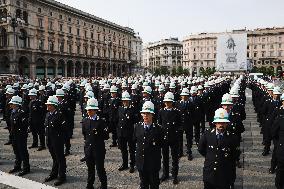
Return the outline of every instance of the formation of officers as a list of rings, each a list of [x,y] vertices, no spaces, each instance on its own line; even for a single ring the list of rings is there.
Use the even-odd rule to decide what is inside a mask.
[[[0,97],[6,123],[9,134],[9,139],[5,145],[12,145],[15,156],[14,168],[9,173],[19,172],[18,176],[22,176],[30,172],[28,148],[37,148],[38,152],[48,148],[53,161],[51,172],[43,182],[49,182],[56,179],[55,186],[63,184],[66,180],[66,157],[70,154],[74,125],[74,117],[78,100],[82,114],[82,134],[85,140],[84,151],[84,156],[81,161],[85,161],[88,169],[87,189],[93,189],[95,180],[95,169],[101,184],[100,189],[106,189],[108,184],[107,174],[104,165],[106,152],[105,141],[111,140],[111,148],[120,148],[122,162],[118,170],[133,173],[137,170],[139,174],[141,189],[158,189],[161,182],[170,179],[171,172],[173,185],[178,185],[179,159],[186,154],[188,160],[193,161],[192,148],[193,144],[197,144],[199,153],[205,157],[203,173],[204,189],[233,189],[236,176],[236,168],[241,166],[239,161],[241,136],[245,129],[242,122],[246,118],[245,109],[245,91],[247,83],[247,78],[242,75],[233,82],[230,77],[213,76],[208,78],[196,77],[144,76],[112,79],[104,78],[97,80],[86,79],[60,80],[49,82],[36,81],[25,84],[15,83],[11,85],[2,86]],[[254,99],[262,95],[264,99],[269,97],[262,93],[262,86],[252,83],[250,87],[255,87]],[[29,131],[32,135],[32,145],[27,148],[27,139]],[[277,166],[284,167],[284,162],[279,164],[281,158],[276,158],[279,160]],[[209,122],[209,129],[205,129],[205,122]],[[269,145],[265,143],[265,150],[269,151]],[[187,144],[182,143],[185,135]],[[162,174],[159,178],[159,172],[162,167]],[[277,136],[280,142],[282,140],[281,136]],[[272,111],[269,104],[269,110],[264,111]],[[281,118],[277,123],[281,124]],[[270,105],[274,105],[273,100]],[[258,111],[259,106],[255,106]]]
[[[261,133],[263,137],[263,141],[262,143],[264,147],[262,154],[263,156],[267,156],[270,152],[272,142],[274,147],[272,152],[271,165],[269,171],[270,174],[274,174],[276,171],[275,185],[277,189],[281,189],[284,188],[284,140],[284,131],[283,127],[284,119],[284,95],[281,88],[279,86],[275,86],[274,83],[261,79],[251,80],[249,87],[252,89],[252,96],[253,102],[257,116],[257,120],[261,129]]]

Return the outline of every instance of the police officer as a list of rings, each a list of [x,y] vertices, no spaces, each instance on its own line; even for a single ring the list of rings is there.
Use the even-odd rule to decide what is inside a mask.
[[[11,137],[13,149],[16,158],[14,168],[8,172],[10,173],[14,173],[21,170],[21,165],[23,162],[23,168],[21,172],[17,175],[22,176],[27,174],[30,172],[29,155],[27,148],[28,126],[28,121],[25,112],[21,109],[22,103],[22,98],[18,96],[13,96],[10,102],[9,102],[11,110],[10,122],[11,130]]]
[[[9,130],[9,138],[8,142],[3,145],[10,145],[12,144],[11,137],[11,124],[10,119],[11,115],[11,111],[9,103],[10,102],[12,98],[15,93],[15,90],[14,89],[9,87],[9,88],[6,89],[6,100],[4,110],[4,117],[6,121],[8,132]]]
[[[66,160],[64,154],[64,148],[66,127],[66,123],[64,115],[59,111],[58,106],[59,104],[57,96],[50,96],[47,101],[46,103],[48,112],[45,119],[46,135],[47,146],[51,155],[53,162],[52,169],[50,174],[46,179],[45,177],[45,182],[48,182],[58,178],[58,180],[53,185],[57,186],[61,185],[66,182]]]
[[[198,150],[201,155],[205,157],[203,172],[204,189],[230,189],[231,185],[235,178],[234,175],[234,171],[235,163],[237,155],[237,150],[236,140],[235,136],[230,133],[227,129],[229,123],[227,110],[220,108],[216,110],[213,122],[217,127],[210,130],[205,131],[204,135],[201,138],[198,146]]]
[[[122,93],[122,106],[119,107],[118,112],[118,116],[119,118],[117,128],[117,132],[119,148],[121,151],[123,163],[122,164],[119,168],[118,170],[121,171],[128,169],[128,155],[127,144],[129,148],[130,160],[130,168],[129,172],[132,173],[134,172],[135,160],[135,144],[133,140],[133,136],[134,126],[135,116],[133,107],[130,105],[130,101],[131,101],[129,93],[126,91]]]
[[[284,143],[284,98],[284,94],[282,94],[281,97],[282,104],[278,111],[278,113],[277,117],[273,123],[272,131],[271,132],[274,143],[275,144],[274,149],[275,153],[271,154],[273,155],[276,157],[272,157],[276,160],[277,165],[275,183],[275,185],[277,189],[282,189],[284,186],[284,147],[283,149]],[[273,171],[275,171],[275,166]]]
[[[87,111],[88,117],[84,118],[82,122],[82,131],[84,136],[85,142],[84,152],[85,151],[86,162],[88,169],[88,174],[87,189],[94,189],[93,185],[95,181],[95,168],[96,166],[98,176],[101,183],[101,189],[107,189],[107,179],[106,172],[104,167],[104,163],[106,151],[105,146],[105,142],[108,138],[108,132],[107,127],[105,123],[105,120],[100,118],[97,114],[98,109],[98,102],[94,97],[88,100],[86,109]]]
[[[187,88],[183,88],[181,94],[180,93],[181,99],[181,100],[176,103],[175,107],[180,110],[181,116],[181,128],[179,136],[179,157],[182,157],[183,155],[183,133],[187,134],[186,135],[187,145],[187,152],[188,160],[191,161],[192,161],[193,158],[192,153],[193,133],[192,117],[193,113],[193,105],[189,99],[189,91]]]
[[[38,149],[38,151],[44,150],[45,148],[45,141],[44,130],[45,132],[44,123],[45,115],[46,113],[45,107],[42,101],[39,101],[37,98],[37,90],[34,88],[29,91],[30,102],[28,108],[29,106],[29,119],[28,117],[29,124],[33,137],[33,142],[29,149],[38,147],[38,137],[40,141],[40,146]]]
[[[56,91],[56,95],[58,99],[58,109],[63,115],[66,122],[66,126],[68,126],[64,129],[66,129],[65,134],[65,156],[71,155],[70,154],[71,142],[70,144],[71,134],[72,128],[70,124],[72,120],[72,119],[69,118],[73,116],[73,115],[72,111],[70,107],[70,105],[68,101],[65,97],[65,92],[61,89],[57,89]]]
[[[111,97],[109,100],[109,127],[110,131],[112,134],[112,145],[111,143],[110,147],[116,147],[117,145],[117,133],[116,126],[118,122],[118,108],[120,105],[120,100],[117,95],[117,87],[112,85],[110,89]]]
[[[140,123],[135,124],[134,131],[134,140],[137,146],[136,153],[136,166],[139,172],[140,184],[140,189],[148,189],[149,187],[152,189],[158,189],[160,183],[159,176],[159,172],[161,168],[161,149],[163,142],[163,136],[162,131],[159,125],[158,125],[153,122],[154,106],[152,102],[148,101],[144,103],[141,112],[143,118],[143,122],[138,122]]]
[[[180,119],[181,115],[179,110],[173,107],[174,97],[173,93],[171,92],[167,92],[164,98],[165,108],[159,111],[158,120],[158,124],[161,125],[162,130],[163,128],[165,142],[162,148],[163,160],[163,174],[161,178],[161,181],[166,181],[169,177],[169,148],[171,148],[172,162],[172,168],[173,184],[178,184],[178,178],[177,180],[179,165],[179,139],[178,141],[179,134],[181,127],[181,121]]]

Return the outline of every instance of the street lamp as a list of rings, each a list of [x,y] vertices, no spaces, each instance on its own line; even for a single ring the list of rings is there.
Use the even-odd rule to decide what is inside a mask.
[[[10,65],[10,72],[12,73],[16,73],[17,75],[18,71],[16,68],[17,61],[16,60],[16,51],[17,47],[16,40],[16,29],[19,25],[24,24],[25,24],[25,20],[24,20],[19,17],[12,17],[9,13],[7,17],[3,17],[2,20],[4,22],[8,23],[13,29],[14,40],[13,57],[12,63]]]
[[[105,43],[107,46],[108,51],[109,51],[110,65],[111,66],[110,71],[113,76],[113,68],[111,58],[111,49],[112,41],[108,40],[109,41],[105,41]]]

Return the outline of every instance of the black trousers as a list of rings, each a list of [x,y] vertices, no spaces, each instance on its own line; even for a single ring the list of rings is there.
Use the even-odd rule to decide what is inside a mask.
[[[128,166],[128,152],[127,145],[129,149],[130,159],[130,166],[133,167],[135,166],[135,144],[132,139],[132,137],[119,137],[118,142],[121,153],[122,154],[123,166]]]
[[[163,164],[163,175],[168,176],[169,174],[169,148],[171,149],[172,163],[172,170],[171,172],[173,177],[177,177],[178,176],[179,164],[179,159],[178,155],[179,151],[179,144],[178,139],[177,141],[165,142],[165,143],[162,148]]]
[[[276,172],[275,185],[277,189],[284,189],[284,162],[282,162],[278,161],[277,166]]]
[[[117,132],[116,127],[117,123],[115,122],[109,122],[109,130],[112,134],[112,144],[115,144],[116,146],[117,142]]]
[[[192,147],[193,135],[193,131],[191,130],[192,131],[188,130],[183,130],[179,132],[179,138],[178,136],[179,142],[179,155],[182,155],[183,153],[183,135],[185,132],[186,136],[187,143],[186,147],[187,145],[187,151],[185,152],[189,155],[193,154],[192,153],[192,149],[191,151]],[[192,129],[192,126],[191,127]]]
[[[159,177],[159,171],[141,171],[139,170],[140,185],[140,189],[159,189],[160,182]]]
[[[30,127],[31,125],[31,130],[33,138],[33,142],[32,145],[34,146],[38,146],[38,138],[40,142],[40,146],[45,147],[45,137],[44,133],[45,135],[44,123],[40,124],[40,123],[38,124],[31,124]]]
[[[101,185],[102,189],[106,189],[107,187],[107,178],[105,169],[104,164],[105,157],[105,153],[95,154],[97,155],[92,154],[87,156],[86,154],[86,162],[88,169],[88,178],[87,182],[88,186],[92,186],[94,184],[95,180],[95,171],[97,171],[98,176],[101,183]]]
[[[63,140],[58,142],[50,141],[52,140],[48,139],[47,144],[47,146],[51,155],[53,162],[52,169],[50,175],[51,176],[57,177],[59,174],[59,178],[64,179],[66,178],[66,160],[64,154],[64,142]]]
[[[11,133],[11,129],[10,118],[7,118],[6,122],[9,133],[9,138],[8,142],[11,142],[12,137]]]
[[[215,185],[212,184],[207,182],[204,182],[204,189],[230,189],[230,185],[226,186],[222,186],[222,187]]]
[[[200,138],[200,123],[202,122],[199,121],[197,121],[193,123],[194,129],[194,134],[195,142],[198,143]]]
[[[271,163],[271,168],[274,169],[277,167],[277,160],[276,156],[277,144],[278,143],[277,140],[274,139],[273,141],[274,147],[272,154]]]
[[[15,163],[14,168],[18,169],[21,168],[21,164],[23,163],[23,170],[28,170],[30,169],[29,160],[29,154],[27,148],[27,137],[25,136],[13,136],[12,134],[12,143],[13,151],[15,155]]]

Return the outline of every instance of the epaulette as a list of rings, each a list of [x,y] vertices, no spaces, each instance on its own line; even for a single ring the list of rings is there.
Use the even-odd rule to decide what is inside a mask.
[[[211,131],[211,133],[215,132],[215,128],[214,127]]]

